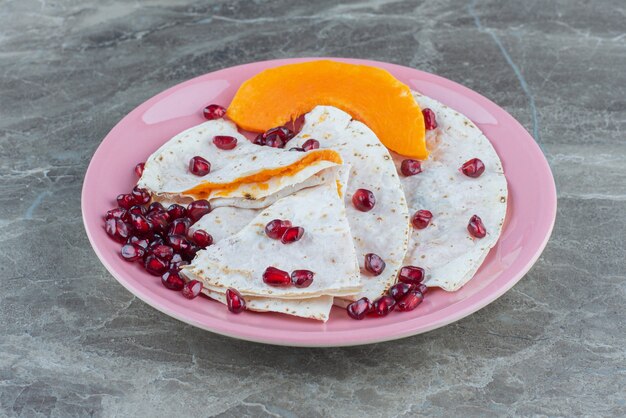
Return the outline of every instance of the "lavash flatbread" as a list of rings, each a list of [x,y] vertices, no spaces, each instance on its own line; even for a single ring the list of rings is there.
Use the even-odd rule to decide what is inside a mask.
[[[337,156],[320,153],[311,156],[278,148],[264,147],[253,144],[240,134],[233,123],[221,119],[206,122],[188,129],[173,137],[147,159],[142,176],[138,182],[138,186],[147,189],[159,199],[179,201],[186,198],[213,200],[217,198],[231,198],[227,205],[237,205],[240,201],[244,207],[252,206],[245,201],[261,199],[274,194],[283,189],[303,182],[323,169],[338,165]],[[195,156],[200,156],[211,162],[211,172],[201,177],[191,174],[188,169],[189,160]],[[212,138],[219,135],[234,136],[239,141],[233,150],[221,150],[212,143]],[[242,178],[272,171],[277,172],[272,178],[266,180],[239,182]],[[198,190],[199,186],[211,183],[217,189],[209,190]],[[277,170],[284,170],[298,165],[296,171],[279,174]]]
[[[410,230],[407,203],[392,159],[388,151],[369,128],[361,122],[353,120],[350,115],[336,108],[328,106],[318,106],[305,115],[305,123],[300,133],[290,142],[288,146],[301,146],[306,140],[313,138],[319,141],[321,149],[328,148],[339,152],[345,164],[350,164],[352,168],[346,189],[345,198],[346,212],[354,240],[359,265],[363,268],[365,253],[376,253],[386,262],[386,267],[381,275],[374,277],[363,269],[361,275],[363,290],[347,299],[353,300],[364,297],[374,300],[380,297],[395,281],[406,252]],[[376,205],[370,212],[362,212],[354,208],[351,200],[354,192],[360,188],[364,188],[373,192],[376,198]]]
[[[427,146],[430,152],[430,158],[422,163],[423,172],[414,176],[400,177],[411,215],[421,208],[433,212],[433,222],[425,229],[412,231],[404,264],[423,267],[426,271],[426,285],[432,287],[440,287],[448,292],[457,290],[473,277],[490,250],[497,242],[505,219],[507,203],[507,184],[502,165],[492,145],[476,125],[463,115],[451,108],[433,99],[414,92],[414,97],[422,109],[429,108],[435,112],[438,126],[435,130],[427,131]],[[458,171],[461,165],[472,158],[480,158],[487,168],[479,178],[469,178]],[[475,214],[480,216],[487,229],[487,236],[481,239],[474,239],[468,234],[467,227],[470,217]],[[398,170],[404,157],[393,155]]]
[[[190,265],[186,266],[182,270],[200,279],[209,290],[235,288],[244,296],[260,296],[287,299],[301,299],[325,295],[338,296],[351,295],[361,290],[359,270],[343,200],[339,193],[338,186],[343,180],[338,172],[321,185],[303,190],[279,200],[258,214],[252,221],[236,234],[221,240],[198,253]],[[280,288],[269,286],[262,281],[263,271],[270,266],[289,272],[298,269],[306,269],[315,272],[314,282],[308,288]],[[291,244],[283,244],[266,236],[264,229],[266,224],[273,219],[288,219],[296,226],[302,226],[306,231],[300,240]]]

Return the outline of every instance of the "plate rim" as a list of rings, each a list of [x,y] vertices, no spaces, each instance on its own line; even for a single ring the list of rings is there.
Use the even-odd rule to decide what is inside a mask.
[[[228,337],[264,344],[297,347],[333,347],[354,346],[391,341],[431,331],[450,324],[466,317],[489,305],[509,290],[526,275],[541,255],[551,236],[555,224],[558,204],[554,177],[548,162],[539,145],[526,129],[507,111],[483,95],[457,82],[435,74],[403,65],[376,60],[336,57],[299,57],[256,61],[220,69],[177,83],[147,99],[135,107],[116,123],[101,141],[90,159],[89,164],[84,176],[81,192],[81,213],[83,222],[90,244],[100,261],[114,278],[133,295],[157,310],[176,319],[204,330]],[[378,328],[388,328],[389,324],[370,328],[364,336],[362,330],[345,331],[345,334],[354,334],[336,341],[327,341],[311,342],[311,334],[325,334],[323,330],[314,332],[296,331],[290,332],[290,337],[275,338],[263,333],[264,329],[255,326],[236,324],[236,332],[229,332],[228,324],[217,318],[209,325],[181,315],[176,311],[153,300],[136,289],[110,265],[96,244],[93,232],[87,221],[85,205],[87,190],[87,181],[93,168],[93,162],[102,151],[104,143],[122,124],[128,118],[153,102],[172,93],[172,91],[194,83],[207,75],[254,65],[262,65],[300,62],[327,59],[352,63],[385,67],[393,67],[425,74],[453,87],[464,96],[472,96],[500,110],[508,123],[523,131],[530,140],[528,145],[545,172],[540,175],[546,182],[550,200],[545,210],[550,219],[550,224],[545,230],[541,243],[534,249],[534,253],[523,266],[508,279],[494,290],[487,286],[463,300],[467,306],[454,309],[456,304],[451,305],[432,313],[440,313],[451,308],[441,319],[433,321],[427,326],[416,327],[415,321],[422,317],[418,317],[401,323],[409,326],[405,329],[378,337],[372,332]]]

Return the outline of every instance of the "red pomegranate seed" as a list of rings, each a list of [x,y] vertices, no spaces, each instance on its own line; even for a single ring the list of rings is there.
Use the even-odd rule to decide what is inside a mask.
[[[121,247],[121,257],[127,261],[136,261],[142,258],[145,253],[145,249],[140,246],[136,244],[126,244]]]
[[[372,304],[368,298],[365,297],[349,304],[346,309],[349,316],[354,319],[359,320],[363,319],[368,312],[372,309]]]
[[[308,287],[313,283],[314,275],[313,271],[305,270],[294,270],[291,274],[291,280],[295,287],[300,288],[304,288]]]
[[[430,109],[426,108],[422,110],[422,111],[424,119],[425,127],[426,130],[432,130],[436,128],[437,128],[436,116],[434,112]]]
[[[425,277],[425,272],[423,268],[414,266],[403,266],[400,271],[398,277],[399,282],[411,284],[416,285],[422,282]]]
[[[168,289],[178,291],[182,290],[186,282],[180,277],[179,272],[173,271],[166,271],[161,277],[161,281],[164,286]]]
[[[389,290],[389,295],[393,297],[397,301],[398,301],[408,294],[411,291],[415,289],[415,285],[411,284],[405,283],[400,282],[392,286]]]
[[[474,158],[467,161],[460,167],[459,171],[465,175],[472,178],[476,178],[480,176],[485,170],[485,166],[481,159]]]
[[[105,230],[108,235],[115,240],[121,243],[126,241],[130,235],[130,227],[126,223],[119,219],[110,219],[105,222]]]
[[[424,295],[428,292],[428,288],[425,284],[421,283],[417,285],[415,289]]]
[[[384,271],[386,264],[382,258],[376,254],[372,253],[365,254],[365,259],[364,266],[366,270],[376,276],[380,275]]]
[[[265,137],[263,133],[260,134],[258,134],[252,142],[257,145],[262,146],[266,146]]]
[[[285,142],[289,141],[291,139],[295,136],[294,132],[285,126],[279,126],[270,129],[262,134],[263,138],[268,138],[271,136],[276,135],[280,138]]]
[[[292,226],[291,222],[287,220],[274,219],[268,223],[265,227],[265,232],[267,236],[273,239],[281,239],[287,229]]]
[[[151,201],[151,196],[149,192],[145,189],[140,188],[137,186],[135,186],[132,191],[131,194],[135,200],[135,204],[140,205],[144,205]]]
[[[265,138],[265,145],[270,147],[279,148],[284,148],[286,142],[282,139],[276,134],[273,134]]]
[[[189,299],[193,299],[199,295],[203,287],[202,283],[200,281],[196,280],[192,280],[184,284],[184,286],[182,290],[182,294],[185,298]]]
[[[218,148],[224,150],[231,150],[235,148],[237,144],[237,138],[230,136],[224,135],[214,136],[213,141],[214,145]]]
[[[141,177],[143,173],[145,166],[145,162],[140,162],[142,163],[139,163],[135,166],[134,171],[137,176],[137,177]]]
[[[147,218],[141,215],[131,214],[131,223],[135,232],[139,235],[145,236],[152,232],[153,226],[147,219]]]
[[[164,244],[160,244],[155,246],[150,249],[150,253],[155,256],[162,260],[166,261],[170,261],[172,258],[174,254],[174,252],[173,248],[169,246]]]
[[[213,238],[210,234],[203,230],[198,229],[192,232],[189,237],[199,248],[203,249],[207,247],[213,243]]]
[[[160,276],[167,270],[168,266],[168,262],[157,257],[153,255],[148,255],[144,261],[144,266],[146,270],[151,274],[156,276]]]
[[[117,199],[118,206],[125,209],[129,209],[136,204],[134,197],[130,194],[121,194],[119,195],[118,195],[116,201]]]
[[[483,223],[481,218],[477,215],[473,215],[470,219],[467,227],[468,231],[473,237],[478,238],[482,238],[486,236],[486,229]]]
[[[148,213],[160,212],[164,212],[166,210],[160,202],[152,202],[148,207]]]
[[[274,267],[268,267],[264,272],[262,278],[263,278],[263,282],[271,286],[275,286],[280,287],[292,285],[290,274],[285,271],[278,269]]]
[[[395,299],[388,295],[384,295],[374,302],[373,305],[372,312],[376,315],[380,317],[386,316],[389,313],[394,310],[396,303]]]
[[[130,217],[128,213],[125,209],[119,207],[110,210],[106,212],[105,219],[105,220],[114,219],[119,219],[125,222],[130,222]]]
[[[302,149],[305,151],[313,150],[315,149],[319,149],[320,145],[319,141],[318,141],[314,139],[309,139],[302,144]]]
[[[190,264],[187,261],[183,260],[182,256],[179,254],[174,254],[172,258],[169,263],[169,268],[170,270],[179,271],[182,266]]]
[[[374,194],[370,191],[366,189],[359,189],[355,191],[352,197],[353,204],[356,209],[363,212],[367,212],[374,208],[376,201]]]
[[[237,314],[245,310],[246,306],[245,300],[237,290],[230,288],[226,292],[226,296],[227,306],[229,311]]]
[[[418,174],[422,172],[421,162],[417,160],[411,159],[404,159],[401,164],[401,173],[405,176],[412,176]]]
[[[186,235],[191,225],[191,220],[188,218],[180,218],[170,222],[168,230],[168,235]]]
[[[127,239],[126,244],[134,244],[138,245],[144,249],[147,249],[150,243],[148,239],[149,238],[141,238],[136,236],[132,236]]]
[[[302,148],[298,147],[293,147],[288,150],[290,151],[294,151],[302,152],[306,151]]]
[[[189,242],[183,235],[168,235],[166,239],[166,244],[173,248],[174,251],[181,254],[188,250],[191,244]]]
[[[208,120],[213,120],[217,119],[222,118],[224,117],[226,113],[226,109],[223,107],[219,105],[215,104],[211,104],[209,105],[203,109],[203,113],[204,117]]]
[[[205,200],[197,200],[190,203],[187,207],[187,216],[191,219],[192,223],[196,222],[206,214],[211,211],[210,203]]]
[[[193,260],[196,255],[196,254],[200,249],[201,248],[194,244],[190,244],[189,246],[181,250],[181,256],[182,254],[184,260],[189,261]]]
[[[297,241],[300,240],[304,233],[304,228],[300,227],[290,227],[285,230],[285,231],[282,237],[281,238],[281,242],[284,244],[289,244]]]
[[[158,232],[165,232],[168,228],[170,216],[167,212],[150,212],[146,217],[153,226],[153,231]]]
[[[167,212],[169,215],[171,221],[175,220],[186,216],[186,208],[178,204],[173,204],[168,207]]]
[[[423,301],[424,297],[422,293],[416,290],[412,290],[414,291],[409,292],[406,296],[397,302],[397,308],[401,311],[410,311],[414,309]]]
[[[128,211],[128,213],[133,214],[141,215],[145,215],[146,213],[146,209],[144,206],[138,205],[134,205],[136,206],[132,206]]]
[[[433,215],[430,211],[426,210],[418,210],[413,216],[411,220],[413,226],[417,229],[425,229],[430,223],[433,217]]]
[[[153,248],[158,245],[164,244],[164,240],[162,236],[160,234],[156,233],[151,237],[149,246],[148,247],[149,250]]]
[[[197,176],[203,176],[207,175],[210,171],[211,165],[207,160],[199,156],[195,156],[189,160],[189,171],[193,174]]]

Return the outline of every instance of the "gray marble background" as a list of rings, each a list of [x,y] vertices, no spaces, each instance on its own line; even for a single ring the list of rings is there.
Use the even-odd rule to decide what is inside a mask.
[[[491,416],[546,415],[626,416],[625,238],[626,234],[626,7],[623,0],[601,1],[365,1],[251,2],[239,0],[204,3],[181,0],[148,1],[0,1],[0,363],[0,416],[340,416]],[[369,58],[402,64],[436,73],[466,85],[494,100],[515,116],[539,141],[555,174],[559,197],[558,217],[553,235],[542,257],[523,280],[499,300],[465,320],[427,334],[383,344],[339,349],[294,349],[241,342],[196,329],[161,314],[131,295],[108,274],[90,247],[82,225],[80,209],[81,184],[89,159],[106,133],[130,110],[159,91],[194,76],[232,65],[264,59],[317,55]]]

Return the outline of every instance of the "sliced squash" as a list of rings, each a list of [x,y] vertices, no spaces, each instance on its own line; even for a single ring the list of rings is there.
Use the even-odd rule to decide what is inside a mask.
[[[308,112],[318,105],[327,105],[337,107],[368,126],[386,147],[402,155],[423,159],[428,157],[425,141],[425,129],[423,116],[421,110],[413,98],[409,87],[392,76],[389,72],[375,67],[351,64],[327,60],[320,60],[281,66],[263,71],[243,83],[240,87],[227,110],[227,116],[243,129],[255,132],[262,132],[293,120]]]

